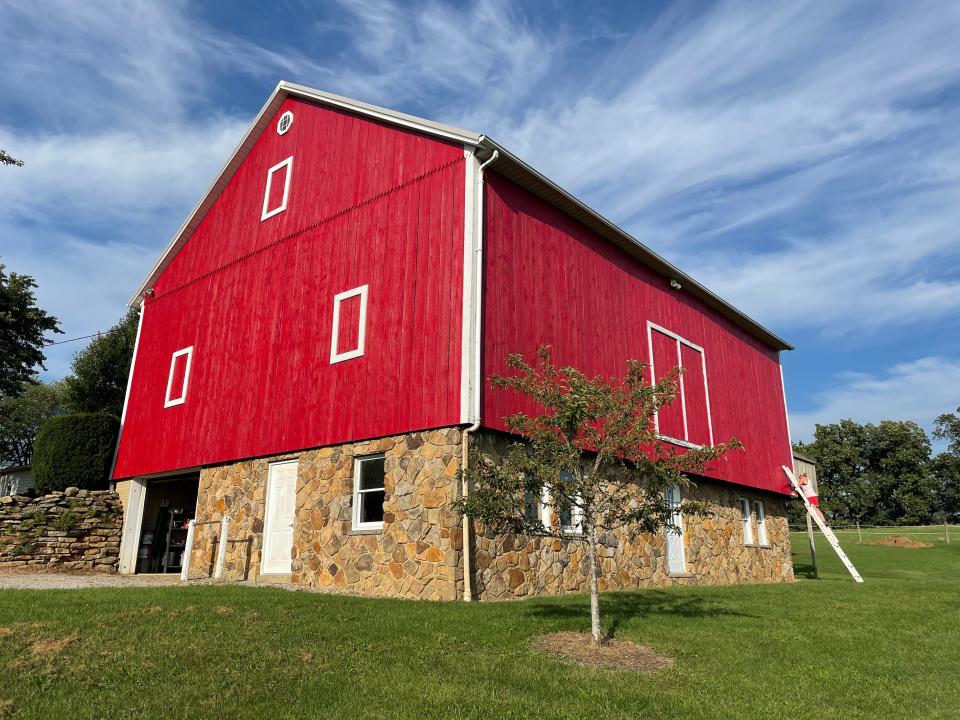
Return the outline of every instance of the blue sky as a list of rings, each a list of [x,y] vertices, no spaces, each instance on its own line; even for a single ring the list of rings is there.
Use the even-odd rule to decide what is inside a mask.
[[[4,47],[0,73],[0,146],[28,162],[24,168],[0,168],[0,256],[9,268],[36,276],[41,304],[60,317],[67,338],[107,328],[123,314],[125,301],[212,179],[278,80],[290,80],[487,133],[798,347],[783,358],[794,437],[808,439],[816,422],[905,418],[930,426],[933,416],[960,406],[960,4],[952,1],[603,3],[539,2],[274,2],[0,2]],[[79,342],[51,349],[47,377],[63,377]]]

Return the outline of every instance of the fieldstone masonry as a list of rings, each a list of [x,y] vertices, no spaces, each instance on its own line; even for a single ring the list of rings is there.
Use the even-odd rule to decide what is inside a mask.
[[[210,576],[214,568],[221,517],[231,516],[224,579],[258,579],[269,463],[297,458],[298,470],[291,581],[302,585],[364,595],[447,600],[463,596],[461,519],[449,507],[458,496],[462,434],[457,427],[389,437],[207,468],[201,472],[197,509],[197,528],[190,576]],[[713,512],[710,516],[685,518],[684,539],[688,573],[671,577],[665,566],[665,533],[632,535],[622,532],[601,537],[602,590],[612,590],[687,584],[719,584],[749,582],[785,582],[793,579],[784,497],[701,479],[688,495],[709,502]],[[585,546],[575,539],[551,539],[491,534],[478,527],[473,536],[474,596],[485,601],[585,591],[588,586]],[[371,534],[351,530],[354,458],[381,452],[385,458],[384,529]],[[743,544],[739,497],[764,501],[769,544],[763,547]],[[502,435],[484,432],[476,438],[483,450],[495,454],[505,446]]]
[[[787,582],[794,580],[784,497],[775,494],[730,485],[701,478],[684,492],[687,498],[708,502],[711,514],[703,516],[685,516],[683,537],[687,568],[682,575],[669,575],[666,564],[666,532],[635,534],[622,530],[601,535],[598,550],[601,572],[598,584],[601,591],[670,586],[676,584],[717,584]],[[481,599],[492,600],[585,591],[589,589],[589,564],[585,543],[575,538],[563,539],[491,534],[478,527],[474,540],[475,590]],[[744,545],[739,497],[764,501],[768,542],[766,546]],[[502,434],[486,432],[481,436],[479,448],[495,458],[506,450],[506,440]]]
[[[302,585],[359,594],[428,599],[454,599],[462,594],[461,538],[460,519],[449,507],[458,494],[461,432],[457,427],[401,435],[203,469],[199,486],[197,523],[209,523],[198,526],[191,563],[191,576],[211,574],[215,561],[219,521],[226,513],[231,519],[224,573],[226,580],[259,577],[265,498],[269,463],[294,458],[299,460],[291,580]],[[385,480],[384,527],[381,533],[359,533],[351,530],[354,458],[382,452],[385,458]]]
[[[112,574],[117,572],[123,513],[118,494],[108,491],[89,491],[71,487],[62,492],[56,492],[36,498],[21,496],[0,497],[0,569],[61,570]]]

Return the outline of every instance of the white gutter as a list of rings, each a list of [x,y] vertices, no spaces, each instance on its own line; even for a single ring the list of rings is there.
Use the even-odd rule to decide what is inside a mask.
[[[473,423],[462,432],[462,455],[461,459],[462,481],[461,493],[464,498],[469,495],[469,483],[466,475],[469,463],[469,443],[470,435],[479,429],[481,423],[480,392],[482,387],[481,366],[482,324],[483,209],[483,169],[498,159],[499,151],[495,149],[490,158],[477,167],[474,191],[476,214],[474,227],[475,239],[474,258],[472,262],[474,289],[470,302],[473,306],[472,330],[474,343],[472,365],[474,384],[469,395],[473,406]],[[471,582],[472,572],[470,532],[471,526],[468,518],[464,516],[462,526],[462,550],[464,565],[464,582],[463,601],[468,602],[473,600]]]

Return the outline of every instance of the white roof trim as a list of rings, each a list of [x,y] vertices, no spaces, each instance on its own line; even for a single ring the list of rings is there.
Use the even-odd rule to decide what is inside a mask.
[[[683,286],[753,336],[775,349],[792,350],[793,346],[712,292],[639,241],[485,135],[453,126],[432,121],[282,80],[259,112],[242,140],[233,151],[230,158],[187,219],[174,235],[167,247],[128,303],[132,307],[139,305],[143,297],[202,220],[280,105],[289,97],[310,100],[456,143],[500,152],[498,163],[507,164],[514,172],[529,180],[562,203],[559,207],[577,219],[584,217],[602,228],[609,241],[611,235],[656,272],[682,281]]]
[[[478,145],[483,135],[453,126],[435,122],[292,83],[281,81],[254,119],[240,143],[235,147],[229,159],[188,217],[173,236],[162,254],[128,302],[129,307],[137,307],[146,293],[199,224],[209,208],[229,181],[263,129],[284,100],[291,96],[316,101],[329,106],[337,107],[369,117],[462,144]]]

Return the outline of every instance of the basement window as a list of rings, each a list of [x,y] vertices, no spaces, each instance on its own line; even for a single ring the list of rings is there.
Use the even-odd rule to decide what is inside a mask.
[[[757,541],[760,546],[769,546],[769,542],[767,532],[765,521],[765,516],[763,504],[761,501],[754,501],[754,508],[757,525]]]
[[[750,545],[754,544],[750,501],[744,497],[739,499],[742,518],[743,540],[744,545]]]
[[[553,504],[560,525],[561,533],[565,534],[576,535],[581,534],[583,530],[583,509],[576,504],[581,501],[577,497],[574,503],[562,498],[558,498]],[[569,481],[572,477],[568,471],[561,471],[561,479]],[[549,495],[545,500],[545,504],[549,505]],[[549,511],[547,511],[547,520],[549,520]],[[545,521],[548,526],[550,525]]]
[[[352,528],[357,531],[377,531],[383,529],[385,492],[385,458],[383,454],[355,458],[354,467],[354,480]]]
[[[330,354],[330,363],[333,364],[362,356],[365,351],[365,332],[367,309],[368,285],[339,293],[334,297],[332,330]]]
[[[186,399],[192,363],[193,345],[173,353],[171,359],[166,390],[164,407],[167,408],[184,403]]]
[[[287,205],[292,174],[293,156],[291,156],[269,169],[267,175],[263,201],[261,221],[265,220],[285,210]]]

